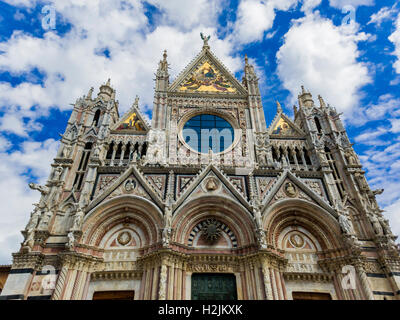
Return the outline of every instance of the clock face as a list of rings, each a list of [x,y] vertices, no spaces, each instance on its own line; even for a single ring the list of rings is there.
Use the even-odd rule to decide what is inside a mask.
[[[215,153],[222,152],[231,146],[234,140],[234,130],[231,124],[224,119],[218,116],[210,114],[202,114],[193,117],[185,123],[182,131],[184,140],[192,149],[201,153],[208,153],[210,149]]]

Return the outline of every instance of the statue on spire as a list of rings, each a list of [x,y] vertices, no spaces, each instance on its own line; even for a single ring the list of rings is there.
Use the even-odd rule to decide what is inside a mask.
[[[203,36],[205,35],[201,32],[200,34],[201,38],[204,42],[203,48],[209,48],[209,46],[208,42],[211,36],[210,35],[206,36]]]

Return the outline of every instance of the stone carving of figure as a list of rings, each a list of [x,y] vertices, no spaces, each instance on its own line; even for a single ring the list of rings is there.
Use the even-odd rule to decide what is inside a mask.
[[[84,213],[81,207],[78,207],[78,209],[75,215],[74,221],[73,224],[72,230],[80,230],[82,226],[84,215]]]
[[[257,240],[261,248],[267,248],[267,244],[265,238],[265,231],[261,229],[257,229],[256,232],[256,234]]]
[[[71,154],[72,148],[72,146],[68,144],[66,144],[63,148],[62,153],[62,157],[65,158],[69,158]]]
[[[259,156],[259,163],[262,167],[263,166],[267,165],[267,159],[266,161],[267,156],[267,152],[265,150],[261,150],[263,151],[260,151]]]
[[[172,234],[172,229],[168,227],[167,227],[163,229],[162,238],[162,242],[164,247],[167,247],[169,245],[171,236]]]
[[[378,217],[378,221],[379,221],[385,235],[393,236],[393,234],[389,225],[389,221],[388,220],[381,216],[382,217]]]
[[[349,165],[358,165],[357,160],[354,154],[351,150],[347,150],[345,154],[346,157]]]
[[[95,158],[99,158],[101,149],[99,145],[96,145],[96,146],[94,150],[94,155],[93,155]]]
[[[130,192],[134,190],[136,186],[135,182],[132,180],[128,180],[125,184],[125,190],[128,192]]]
[[[39,220],[40,214],[39,208],[36,205],[36,207],[32,213],[31,217],[27,225],[26,230],[33,229],[35,229],[37,226]]]
[[[71,230],[71,232],[69,232],[67,236],[68,238],[68,242],[66,243],[66,247],[70,249],[73,248],[73,247],[75,243],[75,239],[74,234]]]
[[[383,235],[383,232],[382,227],[377,217],[373,214],[369,214],[369,217],[374,230],[375,234],[379,235]]]
[[[39,228],[41,230],[47,230],[52,214],[50,211],[46,211],[43,215],[40,221],[38,229]]]
[[[34,228],[31,228],[27,229],[27,234],[26,239],[23,244],[25,246],[27,246],[32,249],[34,244],[34,236],[35,232]]]
[[[254,210],[255,221],[258,229],[261,229],[262,227],[262,219],[260,210],[258,208]]]
[[[59,166],[55,169],[53,177],[53,180],[58,181],[61,179],[61,176],[63,172],[63,168],[60,166]]]
[[[41,209],[45,208],[45,198],[49,193],[50,189],[46,186],[39,185],[34,183],[29,183],[29,187],[33,190],[38,190],[41,194],[42,196],[39,203],[39,208]]]
[[[295,197],[296,195],[296,190],[292,183],[290,182],[289,182],[285,184],[285,191],[287,195],[291,197]]]
[[[215,181],[215,179],[212,178],[208,179],[208,180],[206,184],[206,189],[209,191],[213,191],[217,189],[217,185]]]
[[[339,212],[339,224],[342,230],[345,234],[349,234],[350,235],[354,234],[354,232],[352,224],[350,220],[346,214],[340,214]]]

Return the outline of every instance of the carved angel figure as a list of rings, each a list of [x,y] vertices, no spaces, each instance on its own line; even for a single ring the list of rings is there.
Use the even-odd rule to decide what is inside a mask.
[[[66,247],[71,249],[74,245],[75,243],[75,239],[74,234],[71,230],[71,232],[69,232],[67,236],[68,238],[68,242],[66,243]]]
[[[73,224],[72,230],[80,230],[81,228],[84,216],[84,214],[83,210],[79,207],[75,215],[74,221]]]
[[[343,214],[339,214],[339,224],[343,232],[347,234],[354,234],[354,230],[351,222],[347,216],[348,215]]]

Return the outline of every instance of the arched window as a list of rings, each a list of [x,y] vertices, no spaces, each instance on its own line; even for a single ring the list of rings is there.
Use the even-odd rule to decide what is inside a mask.
[[[85,145],[83,152],[82,150],[82,154],[76,174],[74,182],[74,187],[75,187],[77,191],[81,190],[84,176],[87,168],[87,166],[90,156],[91,151],[93,144],[92,142],[87,142]]]
[[[319,119],[316,117],[314,118],[317,129],[320,134],[322,131],[322,129]]]
[[[95,113],[93,120],[93,126],[98,127],[100,124],[100,120],[99,122],[100,118],[101,112],[99,108]]]

